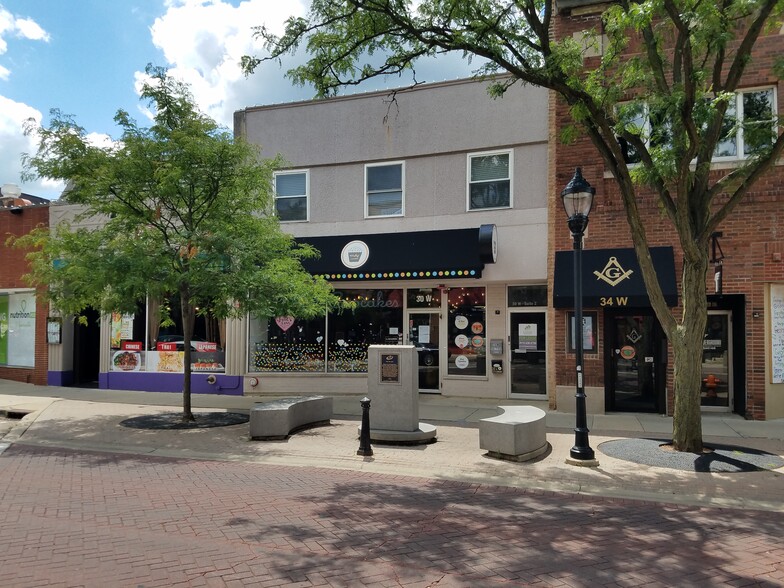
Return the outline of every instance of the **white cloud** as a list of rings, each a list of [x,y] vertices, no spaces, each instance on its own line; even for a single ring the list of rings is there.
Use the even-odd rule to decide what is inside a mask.
[[[106,134],[92,132],[85,135],[85,141],[90,145],[103,149],[109,148],[118,145],[119,143]]]
[[[4,36],[12,35],[31,40],[40,40],[48,42],[50,38],[48,33],[33,20],[28,18],[15,18],[12,13],[0,6],[0,55],[6,53],[8,46]]]
[[[24,18],[16,19],[15,24],[17,31],[21,37],[31,40],[40,40],[48,42],[50,38],[49,34],[32,19]]]
[[[24,134],[24,124],[29,119],[34,119],[39,125],[42,119],[41,112],[26,104],[15,101],[0,95],[0,183],[18,183],[25,193],[52,199],[57,198],[62,191],[63,183],[47,180],[40,180],[21,183],[22,154],[34,154],[38,148],[35,136]],[[0,55],[6,54],[8,47],[5,37],[12,36],[38,41],[49,41],[49,34],[34,21],[28,18],[15,18],[14,15],[0,6]],[[0,80],[8,80],[12,71],[0,64]]]
[[[42,119],[42,114],[37,110],[25,104],[0,96],[0,183],[18,183],[25,193],[52,199],[58,198],[64,186],[61,182],[45,180],[39,180],[25,183],[21,183],[22,161],[22,154],[34,154],[37,149],[37,142],[34,136],[24,134],[24,124],[29,119],[34,119],[38,125]]]
[[[199,109],[231,129],[234,111],[250,106],[288,102],[312,98],[315,93],[313,88],[294,87],[284,74],[287,70],[304,61],[306,53],[301,49],[297,55],[284,57],[281,67],[275,62],[266,62],[248,79],[240,71],[239,60],[243,55],[264,55],[261,41],[253,39],[251,27],[263,25],[274,34],[282,34],[285,20],[291,16],[306,16],[309,0],[245,0],[235,7],[222,0],[167,0],[165,14],[156,20],[151,28],[152,41],[164,54],[168,67],[171,75],[189,84]],[[478,66],[476,60],[473,66],[456,54],[421,61],[417,66],[417,82],[431,82],[470,76]],[[346,93],[404,86],[410,84],[414,78],[409,74],[401,78],[393,76],[367,82],[360,87],[347,89]],[[136,87],[138,92],[145,77],[144,72],[136,72]],[[147,110],[139,108],[145,115],[151,116]]]
[[[13,24],[14,20],[12,14],[0,6],[0,55],[4,54],[7,50],[7,44],[4,39],[4,35],[13,30]]]
[[[272,75],[258,74],[245,79],[238,62],[243,54],[259,54],[262,50],[260,42],[253,39],[252,26],[265,25],[275,32],[282,33],[284,20],[292,15],[303,16],[307,10],[303,0],[245,0],[236,7],[221,0],[168,0],[166,13],[155,21],[151,29],[152,41],[164,54],[171,75],[189,84],[199,107],[217,121],[230,127],[234,111],[251,104],[286,100],[285,95],[291,95],[290,84],[284,81],[285,88],[281,88],[282,71],[271,65]],[[145,75],[138,71],[136,77],[138,90]]]

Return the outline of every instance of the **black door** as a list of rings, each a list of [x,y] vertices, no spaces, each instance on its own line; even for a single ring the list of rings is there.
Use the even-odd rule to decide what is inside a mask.
[[[605,320],[606,394],[606,405],[608,411],[663,413],[665,408],[665,387],[664,376],[666,372],[663,359],[666,355],[664,351],[664,337],[658,322],[652,312],[608,313]]]
[[[74,326],[74,348],[73,365],[74,385],[80,387],[97,387],[99,378],[100,342],[100,316],[98,312],[90,308],[85,310],[83,314],[87,320],[86,325],[76,322]]]

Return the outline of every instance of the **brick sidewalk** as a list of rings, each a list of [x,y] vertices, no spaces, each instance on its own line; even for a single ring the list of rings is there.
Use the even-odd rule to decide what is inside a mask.
[[[4,586],[263,586],[481,587],[537,585],[548,586],[784,586],[784,514],[638,502],[334,469],[92,453],[14,444],[0,458],[0,494],[3,498],[0,532],[0,556]]]

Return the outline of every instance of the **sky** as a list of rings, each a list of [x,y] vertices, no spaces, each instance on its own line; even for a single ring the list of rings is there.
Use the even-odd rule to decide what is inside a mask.
[[[30,119],[47,126],[51,108],[72,116],[96,143],[120,136],[113,119],[118,109],[126,110],[142,126],[149,125],[149,114],[138,93],[147,63],[168,68],[173,76],[189,84],[199,109],[231,130],[233,112],[249,106],[282,103],[313,98],[313,87],[295,87],[285,76],[285,71],[305,59],[304,52],[285,60],[282,67],[273,62],[264,63],[253,76],[245,77],[238,66],[242,54],[263,55],[261,43],[253,38],[252,26],[263,25],[280,34],[287,16],[306,16],[309,0],[0,0],[0,184],[17,183],[24,193],[51,199],[58,198],[64,185],[45,178],[22,182],[22,153],[36,153],[35,137],[24,135],[24,122]],[[458,56],[445,56],[423,63],[417,69],[417,81],[433,82],[471,76],[473,67]],[[396,77],[367,84],[346,93],[406,86],[411,80]]]

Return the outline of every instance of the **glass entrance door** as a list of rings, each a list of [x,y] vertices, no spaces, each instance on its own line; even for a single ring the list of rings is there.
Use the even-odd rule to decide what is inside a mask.
[[[607,315],[606,340],[610,348],[605,351],[608,363],[606,374],[606,399],[607,409],[611,411],[634,412],[663,412],[664,406],[663,372],[659,364],[663,340],[663,335],[656,319],[653,314]]]
[[[547,391],[546,384],[546,335],[545,312],[510,312],[510,351],[509,356],[510,376],[510,394],[515,395],[522,394],[529,395],[533,394],[542,396],[546,398]]]
[[[713,312],[709,311],[703,343],[701,405],[704,410],[730,411],[732,404],[731,368],[732,364],[731,351],[731,327],[730,312]]]
[[[408,311],[408,342],[416,347],[418,354],[419,392],[440,393],[440,352],[439,341],[440,335],[439,330],[440,316],[438,311]]]

